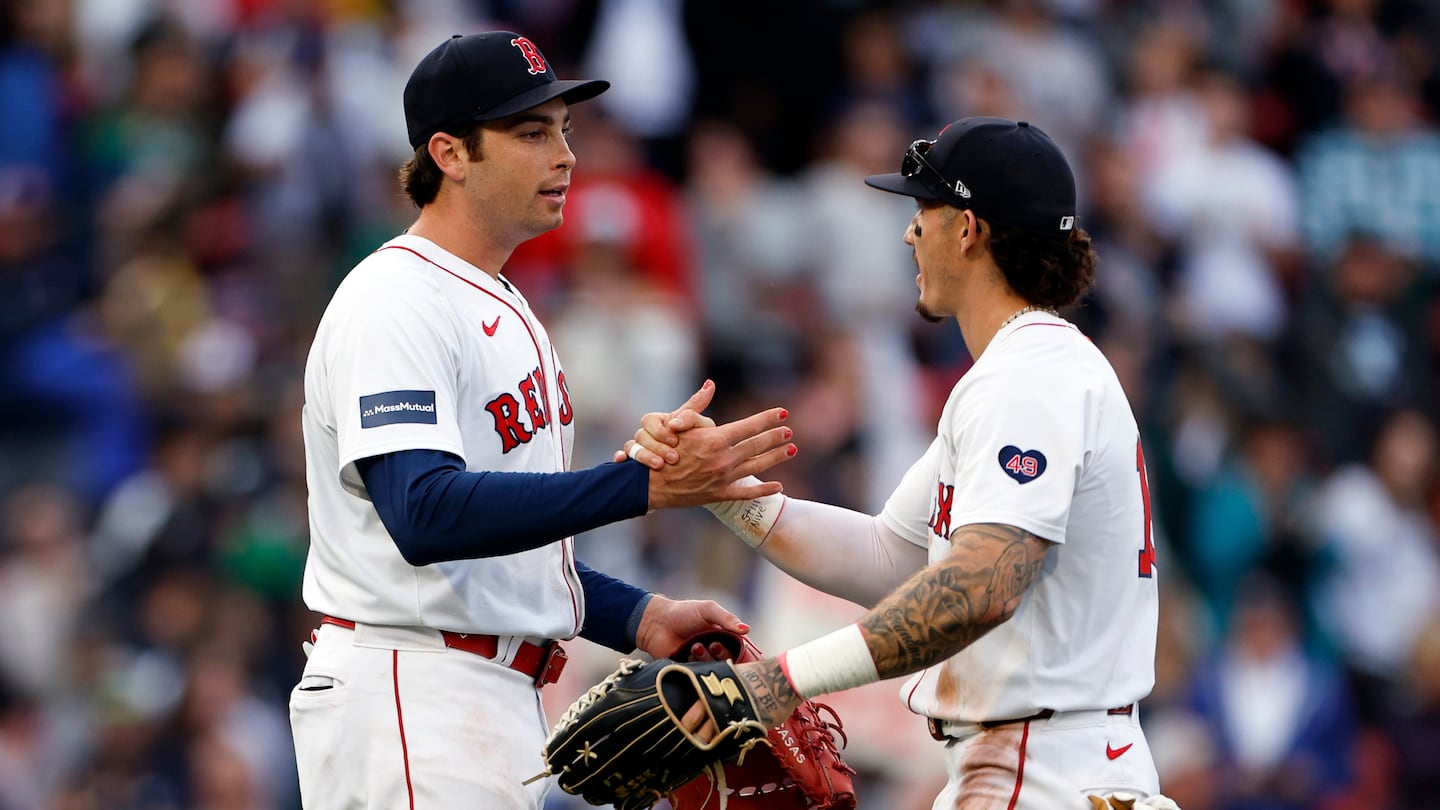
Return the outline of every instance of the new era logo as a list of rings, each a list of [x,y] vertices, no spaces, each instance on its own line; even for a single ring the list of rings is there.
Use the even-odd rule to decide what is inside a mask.
[[[1073,216],[1063,216],[1060,220],[1059,229],[1063,231],[1069,231],[1073,229],[1075,217]]]

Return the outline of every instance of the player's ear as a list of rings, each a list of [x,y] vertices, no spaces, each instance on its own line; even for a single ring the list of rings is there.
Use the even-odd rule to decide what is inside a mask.
[[[979,244],[982,230],[981,223],[972,210],[966,208],[960,212],[959,221],[957,223],[962,251],[966,251],[971,247]]]
[[[467,154],[463,139],[443,132],[437,132],[431,136],[428,145],[429,152],[436,165],[442,173],[456,181],[463,180],[465,176],[464,164],[467,160]]]

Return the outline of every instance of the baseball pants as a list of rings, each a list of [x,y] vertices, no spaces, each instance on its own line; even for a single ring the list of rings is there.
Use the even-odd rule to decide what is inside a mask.
[[[1092,810],[1086,795],[1106,796],[1121,790],[1143,797],[1159,792],[1158,778],[1149,748],[1138,720],[1138,709],[1127,715],[1111,715],[1105,711],[1058,713],[1048,718],[1017,722],[986,729],[976,726],[946,727],[953,739],[946,746],[948,782],[933,804],[933,810]]]
[[[290,713],[304,810],[540,810],[552,779],[545,778],[526,786],[521,782],[545,769],[541,753],[548,731],[538,691],[527,676],[472,653],[446,648],[438,632],[421,628],[360,626],[354,630],[328,624],[320,627],[302,677],[290,696]]]

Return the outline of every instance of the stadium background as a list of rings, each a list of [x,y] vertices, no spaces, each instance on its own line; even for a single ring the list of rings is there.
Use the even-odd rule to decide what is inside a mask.
[[[1119,370],[1145,431],[1164,584],[1157,687],[1142,709],[1166,788],[1187,810],[1440,808],[1440,555],[1435,412],[1440,241],[1440,9],[1425,0],[992,0],[988,2],[545,0],[2,0],[0,33],[0,810],[291,810],[298,807],[284,705],[314,619],[298,601],[307,530],[298,416],[304,352],[327,297],[351,263],[410,221],[394,175],[406,152],[399,91],[417,58],[449,34],[503,26],[533,37],[563,75],[609,78],[616,86],[596,104],[576,107],[577,178],[564,229],[525,247],[506,269],[542,311],[564,358],[580,423],[577,465],[600,462],[632,432],[639,413],[678,404],[705,375],[718,381],[717,419],[779,404],[789,408],[802,452],[779,472],[789,493],[874,510],[929,439],[942,397],[969,362],[954,325],[927,326],[913,316],[913,265],[900,239],[909,203],[865,189],[861,176],[895,168],[904,145],[960,115],[996,114],[1032,120],[1054,134],[1078,167],[1084,223],[1103,255],[1099,288],[1071,314]],[[703,513],[658,514],[579,538],[592,565],[677,596],[714,596],[743,614],[771,650],[845,622],[855,611],[769,572]],[[925,808],[941,774],[938,748],[883,684],[839,697],[868,807]],[[615,654],[575,643],[576,666],[546,697],[559,707],[613,665]]]

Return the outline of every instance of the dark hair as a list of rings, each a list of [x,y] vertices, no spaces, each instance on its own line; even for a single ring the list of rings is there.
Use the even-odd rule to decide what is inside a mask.
[[[989,232],[989,252],[1011,288],[1030,304],[1055,309],[1075,304],[1093,284],[1098,260],[1090,235],[1077,225],[1063,240],[1034,235],[1019,229],[987,222]]]
[[[422,208],[436,199],[444,176],[429,153],[428,140],[416,149],[414,157],[403,162],[399,170],[399,180],[403,191],[416,207]],[[472,160],[476,159],[480,152],[482,130],[480,123],[474,122],[451,134],[462,139],[465,147]]]

